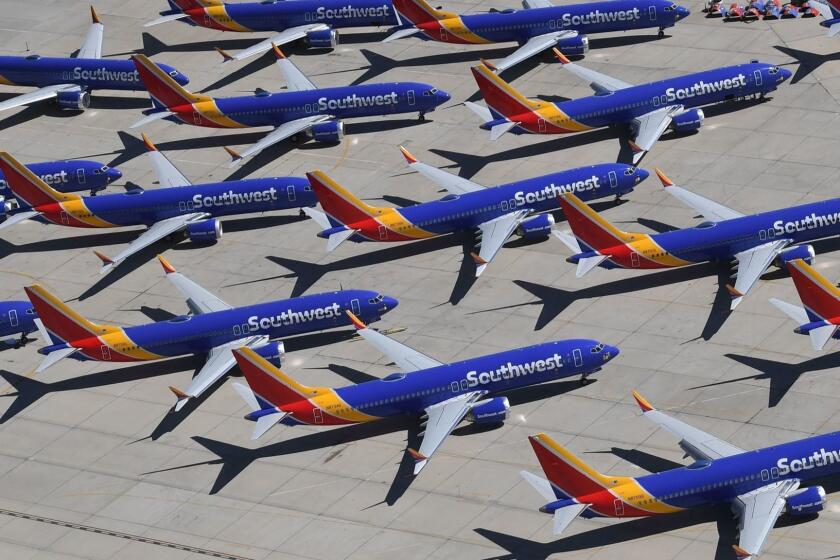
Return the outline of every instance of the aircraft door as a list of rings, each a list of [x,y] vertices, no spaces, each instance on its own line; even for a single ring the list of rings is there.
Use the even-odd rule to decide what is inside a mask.
[[[351,307],[352,313],[356,315],[357,316],[361,316],[360,302],[359,299],[352,299],[351,302]]]
[[[84,169],[80,168],[78,169],[77,170],[77,180],[79,184],[85,184],[86,180]]]
[[[317,424],[323,424],[323,413],[321,409],[319,408],[315,408],[313,409],[313,413],[314,423]]]
[[[213,21],[210,16],[206,11],[204,14],[204,25],[207,26],[212,26],[213,22]]]
[[[413,106],[416,104],[415,91],[413,90],[408,90],[407,93],[407,98],[409,106]]]
[[[296,195],[294,187],[295,186],[289,185],[287,187],[287,192],[288,200],[291,201],[295,201],[296,199]]]
[[[610,171],[608,175],[609,177],[609,183],[611,188],[615,188],[617,185],[617,177],[615,172],[614,171]]]
[[[66,211],[62,210],[61,212],[60,210],[60,220],[62,224],[69,224],[69,219],[68,215]]]
[[[656,6],[650,6],[649,9],[649,15],[650,21],[655,21],[657,20],[656,11]]]
[[[779,471],[777,467],[772,467],[771,470],[771,478],[774,480],[778,478],[779,478]]]
[[[540,133],[544,133],[546,130],[546,123],[545,119],[541,118],[539,118],[537,122],[538,126],[538,129]]]
[[[623,501],[619,499],[615,499],[614,502],[615,516],[618,517],[623,517],[624,513],[624,503]]]
[[[194,124],[200,126],[202,121],[201,116],[197,111],[193,111],[193,114]]]
[[[15,327],[18,326],[19,322],[17,312],[17,311],[13,309],[8,312],[9,321],[11,327]]]
[[[761,86],[762,84],[762,75],[760,70],[755,70],[754,73],[755,85],[757,86]]]
[[[631,266],[634,268],[638,268],[640,265],[640,259],[638,253],[634,252],[630,253],[631,259]]]
[[[448,41],[448,34],[445,28],[444,27],[440,27],[439,32],[440,30],[440,40],[444,42]]]
[[[387,240],[387,229],[384,225],[380,225],[378,229],[379,235],[379,239],[382,240]]]
[[[762,471],[761,469],[761,479],[764,483],[765,482],[769,481],[770,477],[769,471],[767,469],[763,469]]]
[[[583,365],[582,354],[580,349],[577,348],[573,350],[574,366],[579,367]]]
[[[106,345],[101,345],[101,355],[103,360],[108,361],[110,360],[110,348]]]
[[[457,394],[459,390],[459,385],[457,381],[452,381],[450,386],[453,393]]]

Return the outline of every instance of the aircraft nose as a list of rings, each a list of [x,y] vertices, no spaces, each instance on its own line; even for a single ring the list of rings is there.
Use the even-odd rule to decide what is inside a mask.
[[[399,301],[394,298],[389,296],[385,296],[383,300],[383,307],[384,311],[382,312],[387,312],[392,310],[399,305]]]
[[[615,346],[609,345],[605,345],[602,356],[603,356],[605,362],[614,359],[620,352],[619,348]]]
[[[184,86],[188,84],[189,84],[190,80],[189,79],[185,74],[178,72],[175,78],[176,81],[179,85]]]
[[[683,19],[689,16],[690,15],[690,11],[687,7],[679,6],[676,11],[677,19]]]
[[[107,179],[108,184],[112,183],[120,179],[122,175],[121,171],[116,168],[109,168],[106,173]]]
[[[781,67],[780,72],[782,76],[782,81],[786,81],[792,77],[792,72],[789,70]]]
[[[649,177],[650,173],[646,170],[641,168],[636,168],[635,177],[635,183],[639,183],[645,180]]]
[[[451,99],[451,95],[447,92],[442,90],[438,90],[436,93],[437,100],[437,104],[440,105],[447,102]]]

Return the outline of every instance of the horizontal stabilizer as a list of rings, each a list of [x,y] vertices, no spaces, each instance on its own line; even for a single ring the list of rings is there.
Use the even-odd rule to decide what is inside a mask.
[[[608,258],[604,255],[596,255],[598,256],[586,257],[579,259],[576,271],[576,277],[579,279]]]
[[[237,394],[243,399],[252,412],[258,411],[262,408],[258,403],[256,397],[250,388],[240,383],[233,383],[232,385]]]
[[[387,43],[392,41],[401,39],[415,35],[421,31],[419,28],[414,27],[410,28],[402,29],[396,31],[381,41],[384,43]]]
[[[155,112],[140,119],[130,126],[129,128],[138,128],[146,125],[153,122],[164,119],[174,114],[173,112],[166,110],[163,111]]]
[[[49,334],[40,318],[37,318],[33,321],[36,326],[38,330],[39,334],[43,341],[45,345],[59,344],[63,341],[57,340]]]
[[[257,420],[256,425],[252,433],[251,440],[255,440],[259,438],[274,425],[282,420],[287,414],[286,412],[278,411],[278,412],[266,415],[261,417]]]
[[[770,298],[769,302],[792,319],[799,325],[803,325],[811,322],[804,308],[775,298]]]
[[[559,240],[576,254],[583,252],[578,241],[576,237],[569,232],[565,232],[557,230],[553,230],[552,232],[555,237],[559,239]]]
[[[150,27],[154,26],[171,21],[173,21],[187,17],[187,14],[182,12],[182,13],[171,14],[163,16],[148,22],[143,25],[143,27]]]
[[[333,227],[325,213],[315,209],[307,207],[303,207],[302,210],[303,212],[320,226],[322,230],[326,230]]]
[[[340,231],[329,236],[327,243],[327,252],[331,252],[338,247],[338,246],[351,237],[356,233],[356,230],[350,229]]]
[[[519,473],[521,477],[539,493],[542,498],[548,502],[556,500],[557,498],[549,481],[528,471],[523,470]]]
[[[69,347],[54,351],[47,355],[46,357],[36,369],[36,373],[41,373],[59,361],[69,356],[77,351],[77,348]]]
[[[840,34],[840,23],[835,23],[830,26],[827,35],[827,37],[834,37]]]
[[[475,103],[474,102],[466,101],[464,105],[485,122],[489,122],[495,119],[494,118],[489,108]]]
[[[169,388],[171,392],[175,395],[177,399],[176,403],[174,407],[174,411],[177,412],[181,410],[187,403],[191,397],[191,396],[179,389],[171,385]]]
[[[569,524],[585,510],[591,506],[588,504],[583,504],[576,504],[557,509],[554,513],[553,528],[553,534],[558,535],[562,533]]]
[[[0,230],[10,227],[16,224],[27,220],[34,217],[39,216],[42,212],[34,211],[23,211],[25,212],[20,212],[7,217],[6,220],[0,223]]]
[[[519,124],[519,123],[511,121],[506,122],[493,126],[490,131],[490,137],[491,141],[495,141],[507,132]]]
[[[827,343],[832,337],[837,329],[837,325],[828,325],[816,328],[809,331],[809,336],[814,350],[822,350]]]

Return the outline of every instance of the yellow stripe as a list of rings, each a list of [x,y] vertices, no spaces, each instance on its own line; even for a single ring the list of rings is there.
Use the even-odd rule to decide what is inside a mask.
[[[622,231],[617,228],[603,218],[588,205],[582,201],[574,194],[568,193],[563,195],[569,203],[573,205],[576,209],[588,217],[590,221],[594,222],[604,230],[618,239],[628,243],[641,239],[645,234],[635,234]]]
[[[477,35],[466,26],[458,15],[450,12],[437,12],[446,16],[446,19],[439,20],[439,24],[450,33],[464,40],[474,44],[488,44],[492,42]]]
[[[646,490],[633,478],[628,478],[628,480],[619,486],[609,489],[612,494],[627,504],[635,508],[657,514],[675,513],[684,509],[672,506],[655,498]]]
[[[61,208],[70,216],[77,220],[93,227],[103,228],[118,227],[114,224],[103,220],[92,213],[85,204],[83,199],[78,199],[60,203]]]
[[[410,222],[396,209],[388,208],[375,217],[376,221],[397,234],[418,239],[423,239],[433,237],[439,234],[428,231],[416,226]]]
[[[0,73],[0,84],[5,85],[16,85],[15,83],[9,80],[2,75]]]
[[[249,32],[254,30],[244,27],[228,15],[225,6],[215,5],[214,6],[206,7],[204,11],[209,16],[218,24],[232,31],[243,32]]]
[[[593,127],[588,126],[574,120],[567,114],[561,110],[554,103],[535,101],[534,112],[548,123],[561,128],[574,132],[584,131],[593,129]]]
[[[820,286],[823,290],[831,294],[836,298],[840,298],[840,290],[830,282],[823,276],[817,272],[803,260],[798,259],[791,262],[792,265],[804,275]]]
[[[630,243],[630,248],[641,256],[646,259],[667,267],[674,267],[685,266],[693,263],[690,261],[684,260],[669,253],[654,241],[652,237],[646,234],[635,234],[642,237]]]
[[[98,337],[101,342],[116,352],[130,357],[139,361],[153,360],[163,358],[163,355],[155,354],[147,351],[138,345],[128,337],[123,329],[119,327],[119,330]]]
[[[60,312],[68,319],[74,322],[79,326],[91,332],[91,334],[108,334],[117,330],[121,330],[119,327],[111,325],[93,323],[82,316],[45,289],[39,285],[35,284],[29,288],[38,294],[41,298],[45,300],[54,308]]]
[[[193,109],[197,111],[200,115],[221,126],[227,128],[245,128],[248,126],[231,119],[220,110],[214,100],[209,97],[199,102],[193,103]]]
[[[334,389],[327,388],[323,388],[316,397],[309,399],[311,404],[332,416],[355,423],[367,422],[379,419],[379,417],[368,415],[352,407],[338,395]]]

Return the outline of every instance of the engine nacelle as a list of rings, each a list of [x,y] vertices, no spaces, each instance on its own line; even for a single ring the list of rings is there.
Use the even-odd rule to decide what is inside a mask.
[[[578,34],[577,36],[562,39],[557,43],[557,47],[565,56],[581,56],[587,53],[589,49],[589,41],[587,36]]]
[[[555,224],[554,216],[549,213],[535,216],[524,221],[518,226],[516,231],[517,235],[526,238],[544,238],[550,235],[552,226]]]
[[[470,411],[465,418],[469,421],[480,424],[496,424],[504,422],[509,415],[510,406],[507,397],[496,397],[494,398],[478,402]]]
[[[285,353],[284,345],[282,342],[272,341],[265,345],[254,349],[253,351],[277,367],[281,366],[281,360]]]
[[[807,244],[808,245],[800,245],[792,247],[781,252],[776,258],[774,264],[781,268],[785,267],[787,263],[793,260],[800,259],[804,260],[807,264],[812,265],[815,259],[815,250],[811,245]]]
[[[214,218],[191,223],[187,225],[186,233],[190,240],[194,242],[199,242],[206,243],[213,242],[221,238],[223,232],[221,222]]]
[[[57,93],[57,103],[60,109],[64,110],[83,111],[89,107],[90,103],[90,96],[89,92],[80,90],[72,90],[68,91],[61,91]]]
[[[819,486],[815,486],[799,490],[786,498],[786,511],[789,515],[796,516],[803,516],[815,514],[821,511],[826,501],[826,493],[823,487]]]
[[[672,129],[678,132],[686,132],[698,130],[702,125],[704,118],[704,112],[700,109],[691,109],[673,116],[671,126]]]
[[[336,47],[339,43],[339,36],[338,31],[331,29],[324,29],[322,30],[315,30],[307,32],[304,41],[307,47],[307,48],[320,49],[331,49]]]
[[[333,143],[340,142],[344,135],[344,125],[342,121],[326,121],[324,122],[316,123],[310,128],[309,133],[314,140],[320,142]]]

